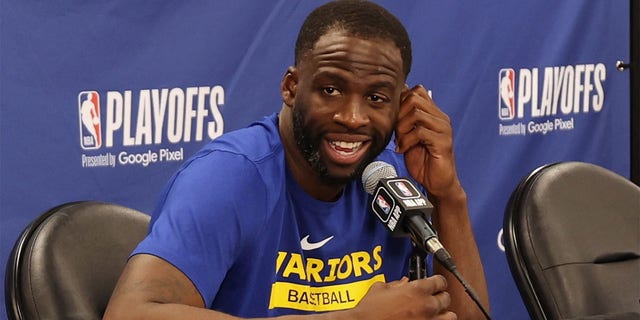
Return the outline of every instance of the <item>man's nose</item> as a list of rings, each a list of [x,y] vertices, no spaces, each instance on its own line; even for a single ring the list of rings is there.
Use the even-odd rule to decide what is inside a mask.
[[[335,121],[351,129],[355,129],[363,126],[368,124],[370,120],[368,113],[368,106],[366,101],[361,97],[355,97],[348,100],[334,115],[334,121]]]

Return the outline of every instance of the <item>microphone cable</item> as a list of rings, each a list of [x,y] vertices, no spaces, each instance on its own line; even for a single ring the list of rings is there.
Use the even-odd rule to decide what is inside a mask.
[[[469,283],[465,280],[457,269],[457,267],[448,251],[442,247],[441,249],[436,251],[434,255],[439,262],[449,271],[456,277],[467,293],[479,308],[487,320],[491,320],[490,315],[480,301],[476,293]]]

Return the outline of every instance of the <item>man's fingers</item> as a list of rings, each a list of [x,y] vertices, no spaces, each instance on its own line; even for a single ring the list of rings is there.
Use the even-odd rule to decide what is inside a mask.
[[[431,318],[434,320],[456,320],[458,319],[456,314],[450,311],[447,311],[443,313],[435,316],[435,317]]]
[[[451,302],[451,299],[449,293],[445,291],[443,291],[434,295],[432,300],[436,302],[433,303],[435,304],[435,308],[440,311],[446,310],[449,306]]]
[[[418,85],[407,91],[404,91],[401,95],[401,106],[399,114],[399,118],[403,118],[405,116],[414,109],[421,109],[425,112],[433,115],[439,118],[448,119],[448,116],[438,108],[434,101],[432,100],[427,91],[422,85]]]
[[[412,282],[422,292],[418,295],[424,297],[423,301],[425,309],[429,311],[433,315],[445,313],[451,302],[451,298],[448,292],[446,291],[447,285],[446,279],[440,275],[434,275],[434,276],[424,279],[417,280]],[[447,319],[446,317],[442,319]]]
[[[415,94],[422,97],[427,100],[431,100],[431,98],[428,93],[428,92],[424,86],[420,84],[410,88],[405,83],[405,91],[404,89],[401,95],[401,102],[408,98],[410,95]]]
[[[393,287],[402,285],[410,281],[408,279],[407,277],[402,277],[401,279],[387,283],[388,288],[389,287]]]
[[[451,127],[450,118],[436,106],[427,94],[425,89],[421,86],[416,89],[415,88],[403,95],[404,98],[401,104],[396,131],[399,136],[414,134],[414,130],[418,128],[424,128],[428,130],[440,133],[450,133]],[[418,140],[424,140],[429,137],[423,137]]]
[[[429,277],[429,279],[433,279],[433,292],[438,292],[446,290],[448,284],[446,279],[443,275],[436,274],[436,275]]]
[[[399,131],[396,137],[396,143],[398,147],[398,152],[403,153],[416,145],[422,145],[428,148],[432,156],[439,157],[444,153],[450,151],[452,144],[452,135],[445,132],[439,132],[420,126],[412,129],[412,132],[404,133],[404,134]]]
[[[440,292],[445,291],[447,287],[447,282],[445,278],[441,275],[434,275],[427,278],[415,280],[410,283],[421,289],[427,294],[434,294]]]

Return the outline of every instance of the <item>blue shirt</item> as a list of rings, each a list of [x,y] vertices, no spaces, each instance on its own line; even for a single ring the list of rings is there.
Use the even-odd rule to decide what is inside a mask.
[[[242,317],[267,317],[287,314],[331,311],[354,307],[375,281],[395,281],[407,274],[411,246],[409,238],[392,237],[381,223],[367,209],[368,196],[359,179],[346,185],[340,198],[334,202],[319,201],[305,193],[293,178],[285,165],[285,155],[278,131],[278,116],[274,114],[245,128],[225,134],[210,143],[188,160],[170,180],[153,215],[148,236],[138,245],[133,254],[146,253],[160,257],[181,270],[193,283],[209,308]],[[408,176],[402,157],[388,146],[378,158],[395,166],[399,176]]]

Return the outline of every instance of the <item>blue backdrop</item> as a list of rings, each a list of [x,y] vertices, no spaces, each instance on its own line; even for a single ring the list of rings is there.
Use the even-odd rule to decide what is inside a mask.
[[[163,185],[180,163],[208,141],[281,108],[279,81],[292,61],[295,37],[305,15],[323,1],[278,0],[208,1],[20,1],[0,0],[0,261],[5,262],[21,230],[34,218],[49,208],[68,201],[92,199],[108,201],[150,212]],[[436,103],[451,116],[460,178],[467,191],[473,224],[488,278],[492,313],[495,319],[528,319],[527,314],[511,277],[502,247],[501,230],[504,208],[511,191],[526,173],[545,163],[575,159],[598,164],[629,177],[629,74],[615,70],[615,60],[629,61],[629,1],[451,1],[378,1],[403,20],[413,40],[414,65],[408,81],[409,85],[421,83],[431,90]]]

